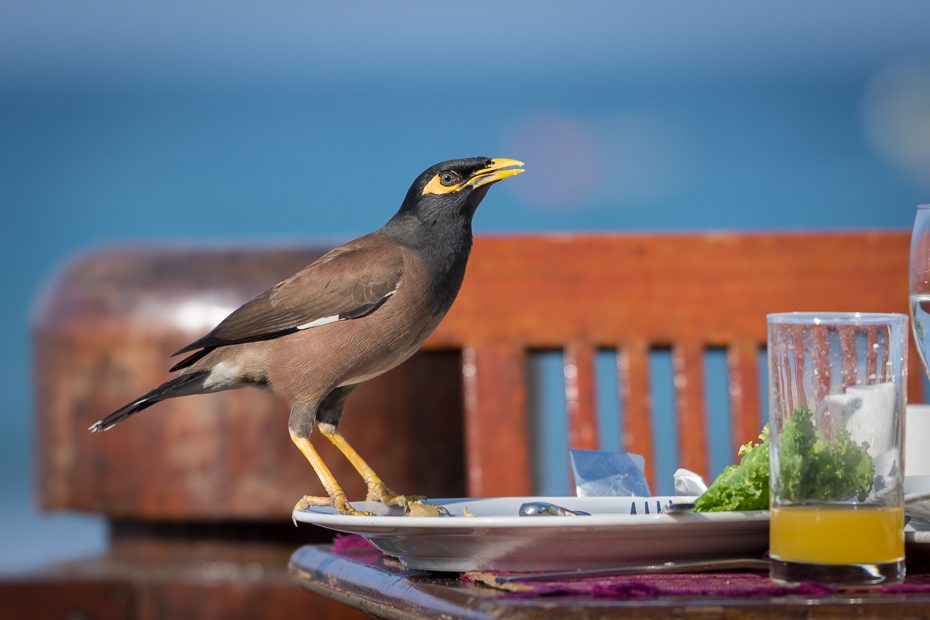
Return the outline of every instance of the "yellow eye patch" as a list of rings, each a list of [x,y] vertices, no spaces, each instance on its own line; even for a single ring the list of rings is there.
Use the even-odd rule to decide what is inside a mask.
[[[462,186],[462,182],[452,185],[447,186],[442,184],[440,180],[440,176],[447,173],[440,173],[435,175],[424,188],[422,195],[429,194],[448,194],[460,190]]]

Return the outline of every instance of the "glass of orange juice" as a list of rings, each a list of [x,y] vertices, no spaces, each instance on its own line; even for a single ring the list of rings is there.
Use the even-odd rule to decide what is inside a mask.
[[[810,580],[839,585],[866,586],[903,581],[905,573],[904,533],[903,414],[906,401],[907,343],[908,316],[899,314],[838,313],[785,313],[768,315],[769,416],[770,420],[770,548],[772,580],[790,584]]]

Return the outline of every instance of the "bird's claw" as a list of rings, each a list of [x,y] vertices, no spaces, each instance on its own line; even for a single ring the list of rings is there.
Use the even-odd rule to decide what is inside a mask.
[[[294,510],[298,510],[305,511],[311,507],[329,506],[333,506],[333,499],[329,497],[309,496],[305,496],[295,505]]]
[[[341,497],[342,501],[337,500],[334,502],[334,506],[340,515],[355,516],[364,516],[371,517],[376,516],[375,513],[367,511],[360,511],[356,510],[350,505],[348,501]]]
[[[426,496],[416,495],[401,495],[394,492],[389,489],[382,483],[379,482],[374,484],[370,484],[366,499],[368,501],[377,501],[387,506],[398,506],[406,511],[410,503],[419,502],[427,498]]]
[[[444,507],[424,503],[425,496],[406,496],[397,494],[389,490],[383,485],[370,489],[367,499],[369,501],[379,501],[385,505],[402,507],[406,516],[428,517],[451,516],[450,512]],[[341,515],[358,516],[377,516],[371,512],[355,510],[342,493],[338,493],[333,497],[305,496],[294,506],[294,511],[305,511],[312,507],[331,506]],[[292,519],[296,525],[296,517]]]
[[[376,501],[381,501],[384,505],[391,506],[396,506],[402,508],[406,513],[411,505],[422,501],[426,499],[426,496],[418,495],[400,495],[391,493],[391,495],[382,499],[380,498]]]
[[[428,517],[451,516],[449,510],[442,506],[438,506],[424,503],[420,500],[418,500],[408,504],[406,508],[406,513],[408,516],[421,517]]]
[[[305,511],[311,507],[328,506],[333,506],[340,515],[359,516],[376,516],[371,512],[355,510],[343,496],[337,494],[336,498],[312,496],[305,496],[295,505],[294,510]],[[296,526],[296,519],[292,518]]]
[[[452,516],[446,508],[423,503],[427,496],[419,495],[400,495],[387,488],[384,484],[379,481],[370,484],[367,496],[367,501],[378,501],[387,506],[396,506],[402,508],[406,516],[420,516],[427,517]]]

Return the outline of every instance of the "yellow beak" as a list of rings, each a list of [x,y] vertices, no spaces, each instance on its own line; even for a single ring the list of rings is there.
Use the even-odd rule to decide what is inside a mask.
[[[487,184],[496,182],[505,178],[519,174],[525,171],[521,168],[525,163],[516,160],[508,159],[493,159],[488,167],[478,173],[466,182],[465,185],[474,189]]]

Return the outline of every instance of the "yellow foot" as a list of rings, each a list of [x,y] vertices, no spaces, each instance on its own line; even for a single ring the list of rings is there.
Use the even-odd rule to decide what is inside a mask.
[[[316,506],[331,506],[335,508],[339,514],[343,515],[362,516],[375,516],[373,512],[358,511],[353,508],[346,499],[344,495],[340,494],[334,498],[313,496],[305,496],[295,505],[294,510],[306,511],[308,508]]]
[[[385,505],[402,507],[406,515],[434,517],[442,515],[451,516],[447,508],[422,503],[427,497],[420,495],[400,495],[390,490],[381,481],[369,484],[366,501],[378,501]]]
[[[409,504],[426,499],[425,496],[406,496],[395,493],[389,489],[380,481],[369,485],[366,501],[378,501],[387,506],[396,506],[407,509]]]
[[[294,510],[299,510],[306,511],[309,507],[332,506],[334,501],[329,497],[309,496],[305,496],[295,505]]]
[[[434,517],[445,516],[451,516],[449,510],[444,507],[428,504],[424,504],[422,501],[418,500],[412,502],[407,505],[407,514],[410,516]]]

